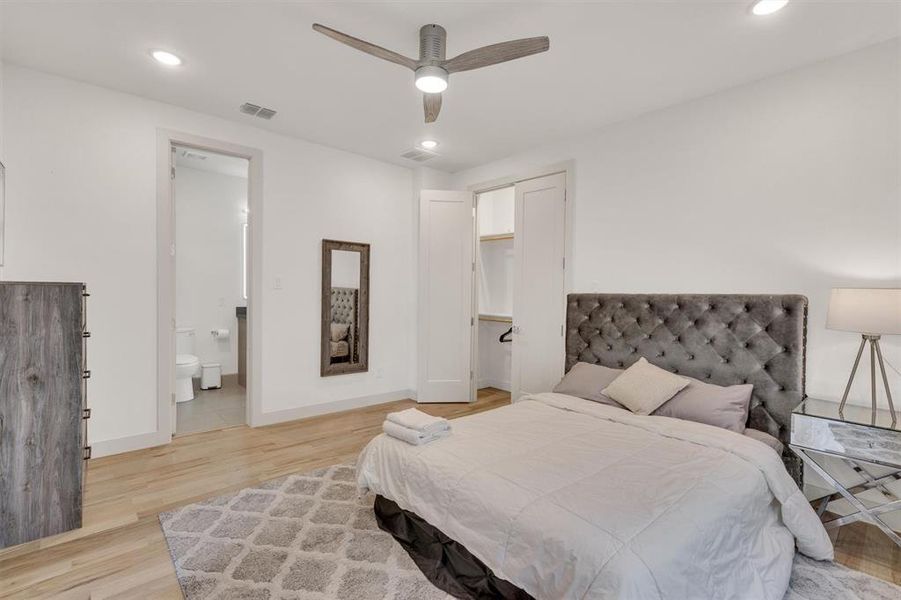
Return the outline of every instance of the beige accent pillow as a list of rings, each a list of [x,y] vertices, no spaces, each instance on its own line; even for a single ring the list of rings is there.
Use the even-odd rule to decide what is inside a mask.
[[[331,325],[330,336],[332,342],[338,342],[346,339],[348,335],[349,329],[349,324],[344,324],[332,322]]]
[[[651,364],[645,358],[641,358],[603,390],[603,394],[618,402],[636,414],[643,415],[650,414],[684,388],[689,385],[690,381]]]

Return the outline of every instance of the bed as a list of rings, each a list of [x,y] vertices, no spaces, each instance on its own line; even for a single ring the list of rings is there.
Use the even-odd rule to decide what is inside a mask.
[[[426,446],[410,446],[382,435],[372,440],[358,460],[358,484],[376,493],[375,512],[381,527],[394,535],[433,584],[460,598],[637,598],[645,599],[744,598],[781,600],[788,584],[795,548],[815,559],[832,559],[832,546],[819,520],[799,489],[801,473],[794,460],[755,440],[721,428],[673,418],[635,415],[625,410],[562,394],[546,393],[529,396],[509,406],[453,421],[453,435]],[[787,442],[790,410],[803,399],[807,300],[799,296],[722,295],[634,295],[578,294],[567,297],[566,370],[579,361],[625,368],[642,357],[667,370],[721,385],[754,383],[748,425]]]

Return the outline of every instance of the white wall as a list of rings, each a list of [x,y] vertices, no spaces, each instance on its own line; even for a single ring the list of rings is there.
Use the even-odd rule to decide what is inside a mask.
[[[512,343],[500,343],[498,338],[510,328],[511,324],[500,322],[482,320],[479,324],[479,352],[477,378],[479,388],[488,387],[494,387],[510,392],[512,364]]]
[[[360,288],[360,278],[361,256],[359,252],[338,250],[333,250],[331,258],[331,287]]]
[[[410,342],[415,336],[415,302],[412,174],[410,170],[215,117],[6,64],[3,81],[5,150],[8,161],[7,260],[4,279],[86,281],[92,294],[89,304],[91,382],[88,401],[93,410],[88,436],[97,454],[129,448],[151,439],[156,426],[156,148],[158,128],[172,129],[260,149],[263,154],[262,293],[262,404],[267,420],[294,418],[318,410],[384,400],[407,396],[413,379]],[[319,378],[320,287],[320,241],[322,237],[372,243],[370,372],[337,377]],[[276,277],[281,279],[282,289],[273,289]]]
[[[0,162],[3,162],[4,156],[4,139],[5,139],[3,127],[4,99],[4,85],[3,80],[4,64],[2,60],[0,60]],[[2,11],[1,7],[0,11]]]
[[[237,331],[236,306],[247,306],[243,294],[243,226],[246,221],[248,182],[247,178],[178,165],[175,183],[176,264],[176,327],[193,327],[195,331],[195,351],[202,363],[219,362],[224,374],[237,373]],[[211,336],[211,329],[230,329],[231,336],[225,340]]]
[[[515,188],[511,186],[478,194],[477,198],[479,234],[483,236],[510,233],[514,232],[515,209]]]
[[[841,396],[859,339],[853,334],[825,330],[825,320],[830,288],[840,286],[901,286],[901,200],[899,194],[899,83],[899,44],[893,41],[614,125],[581,138],[563,141],[455,175],[453,184],[459,188],[574,159],[573,186],[567,192],[573,212],[572,291],[643,292],[802,293],[809,297],[808,394],[834,399]],[[899,335],[884,339],[888,358],[901,369]],[[854,388],[855,401],[867,403],[867,378],[861,377]],[[895,396],[901,396],[901,376],[890,374]]]

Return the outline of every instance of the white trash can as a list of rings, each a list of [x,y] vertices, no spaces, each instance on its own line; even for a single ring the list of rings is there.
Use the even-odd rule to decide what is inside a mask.
[[[221,388],[221,367],[220,363],[203,363],[201,366],[201,382],[200,387],[205,390],[212,389],[217,389]]]

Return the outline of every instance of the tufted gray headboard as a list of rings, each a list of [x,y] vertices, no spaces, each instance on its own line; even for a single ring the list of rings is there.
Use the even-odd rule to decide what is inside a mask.
[[[790,475],[801,484],[801,463],[788,448],[791,412],[805,397],[807,297],[798,295],[569,294],[567,305],[566,372],[577,362],[586,362],[614,368],[628,367],[641,357],[664,369],[719,385],[754,384],[748,426],[771,434],[787,445],[783,458]]]
[[[349,357],[351,361],[355,360],[355,346],[356,330],[358,319],[358,301],[359,291],[357,288],[335,287],[331,287],[331,322],[345,324],[349,324],[348,341],[351,355]]]

